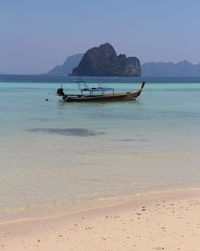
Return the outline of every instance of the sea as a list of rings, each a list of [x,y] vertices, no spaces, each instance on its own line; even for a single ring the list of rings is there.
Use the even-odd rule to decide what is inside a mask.
[[[75,78],[71,77],[45,76],[28,76],[0,75],[0,223],[15,220],[44,217],[50,217],[111,203],[113,201],[122,201],[127,198],[145,193],[154,193],[165,190],[177,189],[198,188],[200,184],[200,78],[113,78],[83,78],[90,87],[111,87],[117,91],[131,91],[140,88],[141,82],[146,81],[144,91],[137,101],[102,103],[63,103],[56,94],[56,90],[62,85],[66,93],[79,93]]]

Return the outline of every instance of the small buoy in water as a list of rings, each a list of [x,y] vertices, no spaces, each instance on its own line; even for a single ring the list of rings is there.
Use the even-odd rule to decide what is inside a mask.
[[[47,99],[46,97],[46,101],[49,101],[48,97]]]

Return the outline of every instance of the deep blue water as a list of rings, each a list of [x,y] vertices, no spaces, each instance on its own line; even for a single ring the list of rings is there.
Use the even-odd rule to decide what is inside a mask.
[[[194,78],[188,77],[83,77],[84,80],[89,83],[136,83],[140,82],[145,81],[148,83],[200,83],[200,77],[192,77]],[[60,76],[38,75],[1,75],[0,73],[0,82],[4,82],[23,83],[71,83],[76,81],[78,77],[68,76]]]

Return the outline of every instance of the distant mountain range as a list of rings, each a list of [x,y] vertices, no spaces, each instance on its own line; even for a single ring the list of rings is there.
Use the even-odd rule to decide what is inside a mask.
[[[142,76],[157,77],[155,76],[162,77],[200,77],[200,63],[198,64],[192,64],[186,60],[175,64],[176,63],[168,62],[170,63],[160,62],[152,62],[146,63],[142,65]]]
[[[83,56],[83,54],[81,53],[73,55],[69,57],[68,57],[64,63],[62,65],[58,65],[56,66],[47,73],[49,75],[67,75],[67,76],[72,73],[73,68],[77,67]]]
[[[141,65],[142,69],[142,76],[157,77],[200,77],[200,63],[198,64],[192,64],[186,60],[178,63],[168,62],[170,63],[162,62],[153,62],[145,63]],[[67,58],[63,65],[59,65],[50,70],[47,74],[48,75],[66,75],[71,74],[74,68],[78,66],[83,56],[84,55],[80,53],[74,55]]]

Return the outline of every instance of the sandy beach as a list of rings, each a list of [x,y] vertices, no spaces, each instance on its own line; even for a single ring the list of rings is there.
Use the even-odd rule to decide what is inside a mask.
[[[5,251],[38,250],[48,251],[81,250],[134,250],[138,251],[153,250],[185,250],[183,251],[199,250],[200,240],[200,189],[188,189],[188,190],[164,192],[156,194],[140,195],[129,201],[104,207],[77,212],[73,214],[52,218],[29,220],[24,220],[2,224],[0,227],[0,249]]]

